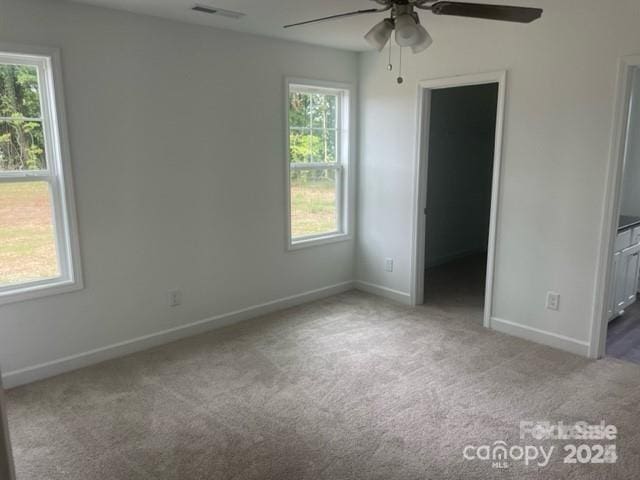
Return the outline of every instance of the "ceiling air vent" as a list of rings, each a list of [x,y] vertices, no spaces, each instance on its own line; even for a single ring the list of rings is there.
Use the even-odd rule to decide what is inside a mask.
[[[238,19],[244,16],[245,14],[238,12],[231,11],[210,6],[197,4],[192,7],[193,12],[194,11],[213,15],[217,15],[225,17],[234,19]]]

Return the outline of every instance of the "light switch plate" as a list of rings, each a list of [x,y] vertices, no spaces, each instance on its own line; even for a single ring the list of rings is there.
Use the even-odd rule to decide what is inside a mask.
[[[179,290],[172,290],[167,293],[167,297],[168,305],[171,307],[175,307],[181,305],[182,301],[182,292]]]
[[[551,291],[547,293],[546,308],[550,310],[557,311],[559,310],[560,302],[560,294]]]
[[[385,271],[388,272],[393,272],[394,262],[395,261],[391,258],[386,258],[385,261]]]

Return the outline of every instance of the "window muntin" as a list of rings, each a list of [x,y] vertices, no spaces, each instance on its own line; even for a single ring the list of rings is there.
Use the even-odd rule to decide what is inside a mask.
[[[70,210],[72,198],[65,183],[62,143],[57,105],[55,100],[52,55],[0,53],[0,304],[73,289],[81,286],[77,253],[77,240]]]
[[[348,89],[334,88],[288,83],[288,120],[289,240],[290,245],[311,243],[316,240],[346,236],[346,168],[349,156],[348,133]]]

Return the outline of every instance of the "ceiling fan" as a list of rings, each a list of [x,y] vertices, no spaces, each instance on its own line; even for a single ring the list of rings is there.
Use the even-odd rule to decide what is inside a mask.
[[[334,15],[287,25],[283,28],[288,28],[303,25],[359,15],[391,11],[389,17],[376,24],[364,37],[368,43],[380,51],[385,47],[395,29],[395,42],[401,47],[410,47],[413,53],[418,53],[429,47],[433,41],[426,29],[421,24],[416,9],[430,11],[432,14],[478,18],[523,23],[530,23],[541,17],[543,10],[538,8],[534,8],[449,1],[421,0],[372,0],[381,5],[381,8],[372,8]]]

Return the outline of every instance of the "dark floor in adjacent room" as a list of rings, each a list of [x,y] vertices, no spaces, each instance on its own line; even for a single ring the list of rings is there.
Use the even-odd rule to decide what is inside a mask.
[[[436,306],[443,308],[463,306],[476,312],[478,321],[482,321],[484,305],[486,266],[486,253],[482,253],[464,257],[427,269],[425,273],[425,287],[424,304]]]
[[[623,315],[611,321],[609,324],[607,336],[606,355],[623,360],[640,364],[640,301],[628,307]]]

